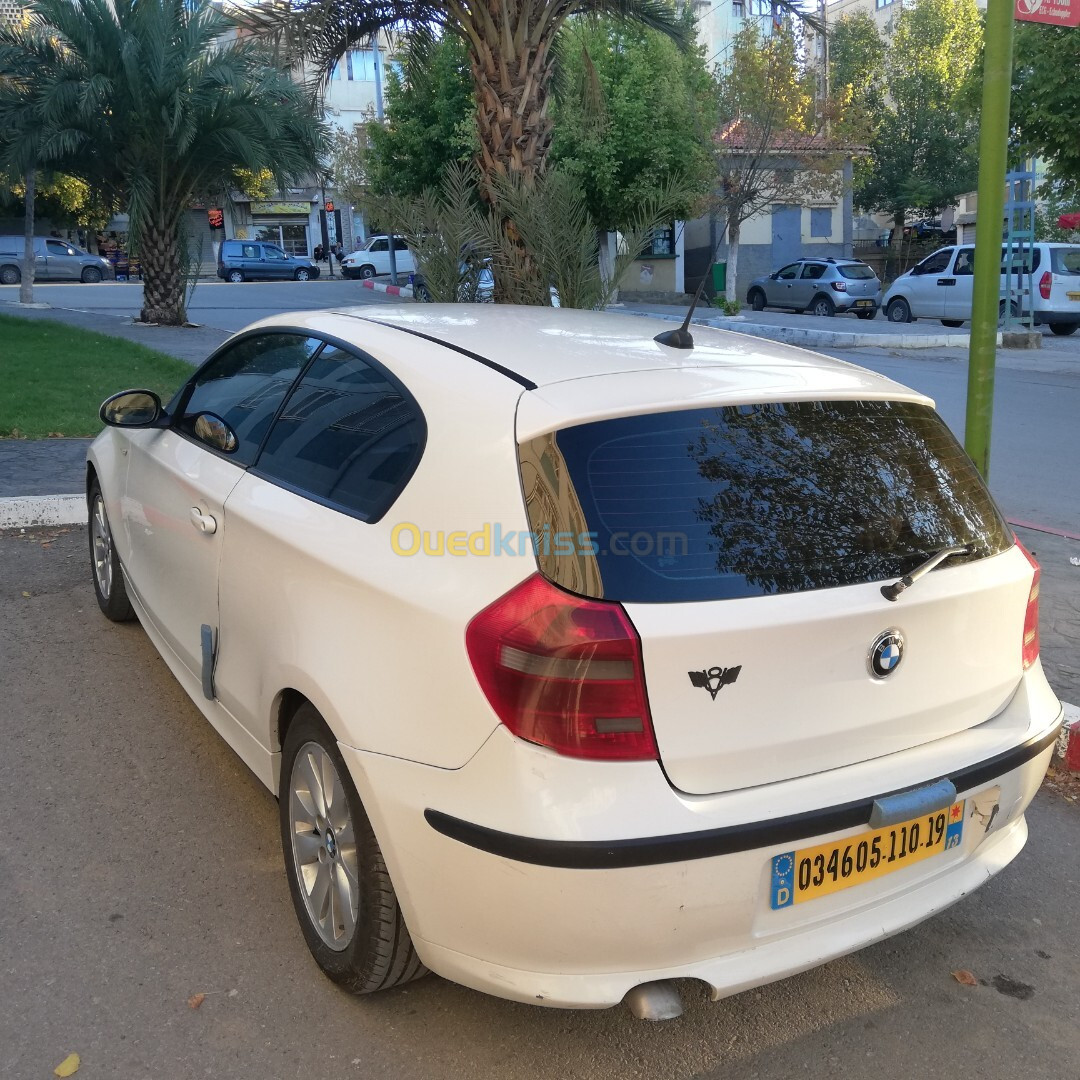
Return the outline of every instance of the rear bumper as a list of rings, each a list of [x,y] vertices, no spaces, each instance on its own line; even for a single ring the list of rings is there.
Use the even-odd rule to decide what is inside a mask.
[[[1036,310],[1034,314],[1035,325],[1073,325],[1080,324],[1080,311],[1076,310],[1068,311],[1042,311]]]
[[[699,978],[716,999],[808,968],[909,927],[959,899],[1015,858],[1027,836],[1023,814],[1045,774],[1061,718],[1060,708],[1037,666],[1028,672],[1008,708],[979,728],[907,752],[814,776],[715,796],[687,796],[673,790],[656,764],[575,762],[514,739],[501,726],[464,768],[446,771],[341,747],[381,844],[419,955],[431,969],[466,986],[514,1000],[563,1007],[601,1008],[617,1004],[635,984],[665,978]],[[770,860],[785,851],[864,832],[873,798],[942,777],[953,776],[970,812],[961,846],[872,881],[775,912],[769,906]]]
[[[859,297],[850,297],[838,302],[834,300],[838,312],[871,311],[876,312],[880,306],[880,302],[877,298]],[[857,302],[871,299],[871,305],[861,304]]]

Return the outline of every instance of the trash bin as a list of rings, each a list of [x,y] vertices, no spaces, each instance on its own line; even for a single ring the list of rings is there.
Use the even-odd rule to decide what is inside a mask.
[[[713,264],[711,269],[714,294],[718,295],[723,294],[726,290],[726,262],[722,261]]]

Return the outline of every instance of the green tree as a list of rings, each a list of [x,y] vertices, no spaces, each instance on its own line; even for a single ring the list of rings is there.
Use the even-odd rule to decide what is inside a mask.
[[[185,321],[186,266],[183,224],[188,205],[198,192],[225,190],[238,169],[271,170],[279,184],[294,182],[316,172],[326,136],[310,93],[277,67],[262,45],[248,38],[228,38],[234,24],[207,0],[33,0],[30,25],[0,30],[0,70],[21,72],[11,93],[0,88],[0,130],[15,117],[29,118],[42,134],[40,161],[85,180],[91,187],[119,198],[128,210],[133,245],[137,246],[144,272],[143,320],[177,325]]]
[[[719,78],[719,128],[715,138],[716,210],[724,220],[727,236],[727,271],[726,300],[735,303],[739,247],[743,223],[777,203],[802,203],[807,196],[833,194],[842,179],[832,141],[818,133],[813,73],[799,66],[797,43],[790,27],[780,28],[766,38],[752,22],[734,37],[729,65]]]
[[[422,77],[403,75],[396,66],[388,69],[386,79],[386,124],[369,123],[366,128],[369,145],[366,162],[367,184],[373,194],[415,197],[426,189],[437,187],[447,163],[455,161],[464,163],[476,155],[473,88],[465,46],[460,39],[446,34],[431,46],[422,65]]]
[[[1080,112],[1080,90],[1076,74],[1080,64],[1080,30],[1032,23],[1017,23],[1014,58],[1014,84],[1011,107],[1012,122],[1017,132],[1021,154],[1043,158],[1059,192],[1074,200],[1074,205],[1080,205],[1080,137],[1078,131]]]
[[[891,214],[895,222],[894,241],[899,244],[908,211],[933,214],[954,203],[959,195],[974,188],[977,177],[977,120],[965,106],[965,87],[978,60],[982,38],[982,23],[974,0],[915,0],[914,4],[903,7],[893,21],[884,52],[883,85],[886,97],[870,147],[869,165],[861,173],[854,197],[858,205],[867,210]]]
[[[642,204],[677,176],[691,202],[678,208],[676,217],[690,216],[695,203],[708,194],[714,176],[711,137],[715,121],[716,88],[700,45],[681,51],[670,38],[655,31],[611,19],[589,20],[575,19],[565,27],[558,42],[563,65],[555,99],[551,159],[566,174],[576,178],[585,195],[588,213],[604,230],[622,228],[635,218]],[[693,15],[688,7],[681,16],[688,38],[693,34]]]

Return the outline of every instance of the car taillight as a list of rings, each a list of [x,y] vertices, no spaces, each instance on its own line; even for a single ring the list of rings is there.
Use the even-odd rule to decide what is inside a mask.
[[[466,647],[472,667],[483,692],[502,722],[514,735],[569,756],[611,760],[656,760],[657,751],[646,695],[639,637],[620,604],[582,599],[558,588],[537,573],[474,616],[466,631]]]
[[[1040,646],[1038,616],[1041,571],[1038,563],[1019,540],[1014,537],[1019,548],[1034,570],[1025,612],[1022,645],[1022,663],[1025,670],[1031,667],[1039,656]]]
[[[1039,291],[1042,299],[1049,299],[1051,294],[1052,279],[1052,275],[1049,271],[1045,271],[1042,276],[1039,283]]]
[[[835,291],[842,292],[847,292],[847,286],[845,282],[841,281],[831,281],[831,286]]]

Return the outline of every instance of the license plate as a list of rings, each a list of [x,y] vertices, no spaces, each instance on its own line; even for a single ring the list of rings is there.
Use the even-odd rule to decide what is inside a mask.
[[[847,839],[785,853],[773,857],[771,865],[771,909],[778,910],[870,881],[958,846],[962,839],[965,801],[960,801],[941,811]]]
[[[869,300],[855,300],[855,306],[862,307],[869,307],[873,306],[873,301]]]
[[[1070,291],[1066,293],[1069,300],[1080,300],[1080,292],[1076,291]]]

